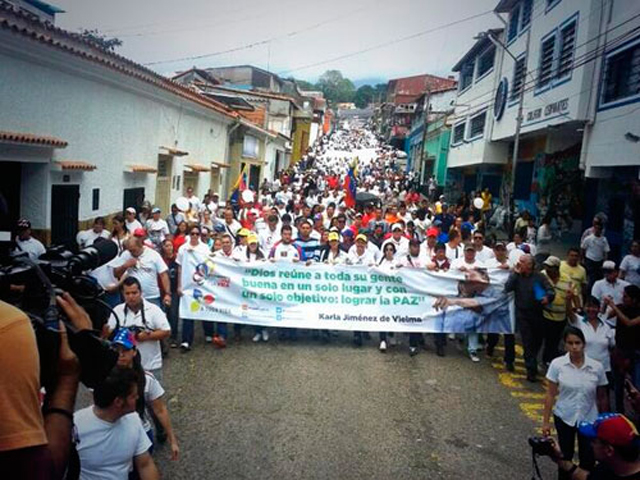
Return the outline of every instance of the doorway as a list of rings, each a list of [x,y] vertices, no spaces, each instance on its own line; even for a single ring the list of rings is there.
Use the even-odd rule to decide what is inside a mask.
[[[52,185],[51,220],[51,243],[54,245],[64,245],[72,249],[76,249],[75,238],[78,231],[79,193],[79,185]]]
[[[124,190],[123,208],[123,212],[129,207],[134,207],[138,213],[141,209],[142,203],[144,202],[145,192],[145,187],[140,187],[138,188],[130,188]]]
[[[190,186],[193,190],[193,194],[197,197],[199,196],[198,189],[198,172],[192,172],[184,171],[183,176],[184,174],[183,183],[183,190],[185,193]]]
[[[20,210],[21,206],[20,202],[21,186],[21,163],[15,162],[0,162],[0,171],[2,171],[2,175],[0,175],[0,231],[13,231],[20,216]]]
[[[155,205],[160,208],[164,212],[169,212],[171,194],[172,164],[173,157],[168,155],[158,155],[158,169],[156,182]]]

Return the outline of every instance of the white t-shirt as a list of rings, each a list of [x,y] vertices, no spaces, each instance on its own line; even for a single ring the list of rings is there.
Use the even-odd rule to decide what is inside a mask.
[[[224,222],[221,224],[223,225],[225,229],[225,233],[227,233],[231,235],[235,238],[237,234],[237,233],[242,227],[242,225],[237,220],[233,219],[231,223],[231,224]]]
[[[134,412],[126,415],[112,423],[98,418],[93,411],[93,405],[75,412],[74,417],[78,440],[77,449],[80,461],[80,480],[112,480],[116,479],[127,480],[134,458],[147,452],[151,446],[151,442],[146,433],[138,414]]]
[[[390,243],[394,245],[396,248],[395,258],[399,260],[402,257],[407,255],[409,250],[409,240],[403,236],[397,241],[392,237],[385,240],[382,244],[380,249],[383,253],[386,245]]]
[[[586,237],[581,244],[581,248],[585,250],[585,257],[590,260],[596,262],[604,261],[606,254],[611,250],[607,239],[604,235],[598,236],[591,234]]]
[[[125,227],[127,231],[131,234],[133,234],[136,229],[141,228],[142,228],[142,225],[138,220],[134,219],[134,220],[130,222],[127,220],[125,220]]]
[[[484,246],[483,246],[482,250],[476,251],[476,259],[481,262],[485,263],[489,260],[495,258],[495,254],[491,248]]]
[[[170,233],[167,222],[160,218],[157,222],[153,219],[148,219],[145,225],[147,230],[149,238],[154,244],[159,245],[166,237]]]
[[[605,297],[610,296],[612,297],[615,304],[618,305],[622,303],[622,299],[625,287],[629,285],[629,283],[623,280],[616,279],[615,283],[608,282],[606,278],[604,278],[595,282],[592,287],[591,295],[602,302]]]
[[[363,265],[368,266],[372,264],[377,264],[377,263],[373,249],[365,248],[363,255],[359,255],[355,247],[351,247],[348,254],[347,263],[353,265]]]
[[[559,385],[559,394],[553,410],[554,414],[561,418],[567,425],[574,426],[580,421],[592,422],[596,420],[598,413],[596,401],[597,395],[597,387],[604,386],[608,384],[603,365],[585,354],[583,365],[579,368],[572,364],[568,353],[553,360],[548,369],[546,378]]]
[[[32,260],[36,260],[42,255],[47,252],[44,246],[39,240],[32,237],[27,240],[23,241],[16,237],[16,243],[17,247],[13,251],[14,254],[27,253],[29,258]]]
[[[421,252],[416,258],[410,255],[406,255],[403,257],[399,258],[397,264],[403,267],[409,268],[424,269],[431,263],[429,259]]]
[[[103,229],[100,233],[96,233],[92,228],[87,230],[81,231],[76,235],[76,241],[80,249],[93,245],[93,244],[97,238],[102,238],[109,239],[110,235],[108,231]]]
[[[628,282],[637,286],[640,286],[640,257],[629,254],[624,257],[620,265],[620,270],[625,272],[625,278],[624,280]]]
[[[452,262],[457,259],[463,257],[463,249],[462,245],[458,245],[458,246],[454,248],[450,247],[449,243],[445,243],[445,254],[447,258],[450,262]]]
[[[470,269],[485,268],[485,265],[477,259],[472,263],[467,263],[463,256],[451,261],[451,267],[450,265],[451,270],[459,270],[463,267],[468,270]]]
[[[146,407],[144,418],[142,421],[143,427],[146,432],[150,431],[152,428],[148,418],[149,416],[147,409],[151,407],[152,402],[163,396],[165,392],[159,382],[151,372],[145,372],[145,379],[144,398]]]
[[[584,333],[586,341],[585,348],[585,353],[591,358],[601,363],[606,373],[611,371],[610,351],[615,345],[615,330],[599,318],[597,330],[594,330],[592,326],[586,318],[582,317],[578,317],[574,325]]]
[[[285,261],[294,262],[292,261],[300,260],[300,255],[301,253],[299,248],[295,246],[293,242],[289,244],[285,244],[281,242],[273,247],[268,257],[275,260],[276,262]]]
[[[259,240],[260,248],[265,252],[270,252],[274,245],[280,240],[281,236],[279,225],[273,232],[268,226],[259,233]]]
[[[145,299],[154,299],[160,297],[160,290],[158,284],[158,276],[168,270],[167,266],[158,252],[144,245],[142,254],[137,259],[137,264],[127,270],[127,275],[137,278],[141,284],[142,294]],[[118,258],[114,268],[121,266],[130,259],[134,258],[128,250],[122,253]]]
[[[135,315],[128,307],[125,314],[125,303],[120,304],[115,307],[114,311],[120,321],[120,327],[138,327],[143,328],[147,331],[170,331],[171,329],[165,314],[158,306],[147,301],[143,300],[144,316],[144,322],[142,316],[142,307]],[[138,349],[140,352],[143,369],[149,371],[158,369],[162,367],[162,358],[160,341],[156,340],[154,341],[146,341],[138,343]],[[116,319],[112,313],[108,322],[108,327],[113,330],[117,327]]]

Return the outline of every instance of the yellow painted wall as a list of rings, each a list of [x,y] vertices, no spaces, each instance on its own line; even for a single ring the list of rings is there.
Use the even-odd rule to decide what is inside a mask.
[[[231,140],[229,153],[230,161],[229,173],[227,176],[227,188],[228,196],[230,197],[240,174],[241,168],[241,164],[244,163],[251,165],[257,165],[261,167],[260,172],[260,183],[262,182],[265,172],[265,156],[266,152],[265,139],[255,136],[258,140],[258,158],[250,158],[242,156],[244,134],[239,135],[234,135]]]
[[[292,146],[291,163],[292,165],[298,162],[306,151],[309,146],[308,141],[309,141],[311,126],[311,121],[304,119],[295,119],[295,129],[293,135]]]

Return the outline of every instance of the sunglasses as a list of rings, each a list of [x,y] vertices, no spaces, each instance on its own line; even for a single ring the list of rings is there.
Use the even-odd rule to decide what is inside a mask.
[[[195,236],[197,236],[201,234],[198,232],[191,232],[190,235]]]

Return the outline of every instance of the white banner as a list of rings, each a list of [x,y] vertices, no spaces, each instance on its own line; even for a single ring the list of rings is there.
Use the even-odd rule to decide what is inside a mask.
[[[290,328],[398,332],[495,333],[514,333],[513,297],[504,293],[503,287],[509,272],[502,270],[439,273],[407,268],[390,271],[359,266],[332,266],[321,264],[305,265],[301,263],[264,263],[248,265],[205,256],[192,252],[184,256],[182,276],[183,294],[180,303],[180,316],[188,319]]]

